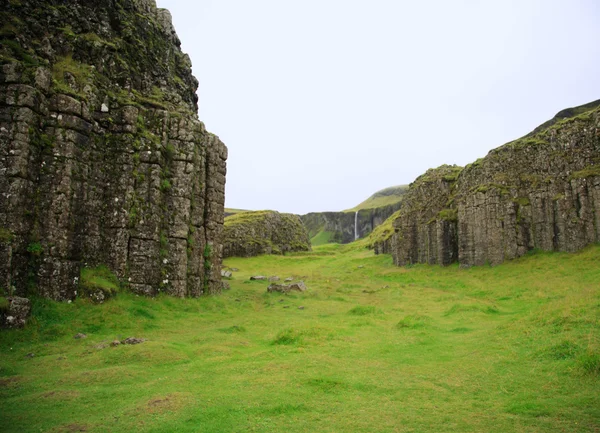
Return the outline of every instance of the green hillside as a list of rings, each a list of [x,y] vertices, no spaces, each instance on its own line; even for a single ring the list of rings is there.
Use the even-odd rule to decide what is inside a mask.
[[[389,205],[397,203],[401,201],[408,188],[408,185],[400,185],[398,186],[389,187],[378,191],[356,206],[350,209],[348,209],[344,212],[355,212],[364,209],[370,209]]]

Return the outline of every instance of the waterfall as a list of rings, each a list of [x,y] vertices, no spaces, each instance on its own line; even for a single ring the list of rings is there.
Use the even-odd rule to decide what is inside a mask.
[[[355,240],[358,240],[359,238],[358,221],[358,211],[356,211],[355,216],[354,231],[355,236]]]

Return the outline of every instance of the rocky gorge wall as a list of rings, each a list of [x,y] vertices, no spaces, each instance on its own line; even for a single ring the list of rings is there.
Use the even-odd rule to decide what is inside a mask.
[[[533,249],[552,251],[576,251],[600,239],[600,100],[586,105],[565,110],[527,136],[493,150],[485,157],[448,176],[447,166],[429,171],[412,184],[403,202],[403,207],[393,222],[395,234],[375,247],[382,251],[392,251],[395,264],[430,263],[447,264],[457,261],[463,266],[495,264],[520,256]]]
[[[272,211],[250,211],[233,214],[225,218],[223,253],[223,257],[249,257],[264,254],[283,254],[287,252],[302,251],[311,251],[311,246],[307,231],[297,215]]]
[[[61,301],[76,298],[81,266],[106,265],[136,293],[153,295],[160,291],[176,296],[196,296],[220,291],[221,246],[227,149],[217,137],[207,132],[197,117],[197,80],[192,76],[190,58],[182,52],[168,13],[150,0],[48,1],[23,0],[8,3],[0,13],[3,23],[0,68],[0,286],[19,295],[37,294]]]
[[[343,212],[316,212],[299,216],[307,229],[311,238],[322,232],[328,232],[330,235],[329,241],[343,244],[351,242],[355,240],[355,223],[357,220],[358,230],[358,234],[360,238],[367,236],[374,230],[374,228],[381,224],[396,211],[400,208],[401,203],[399,202],[393,204],[367,209],[358,210],[358,219],[354,212],[347,211]]]

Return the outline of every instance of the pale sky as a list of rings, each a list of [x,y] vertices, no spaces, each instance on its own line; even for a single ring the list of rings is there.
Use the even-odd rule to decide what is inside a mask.
[[[600,0],[396,0],[157,0],[158,6],[170,9],[183,51],[189,53],[199,85],[199,116],[209,130],[219,136],[229,149],[225,206],[253,210],[270,209],[301,214],[316,211],[333,211],[351,208],[376,191],[389,186],[409,183],[428,169],[445,163],[464,165],[486,155],[492,149],[528,133],[562,109],[600,99]]]

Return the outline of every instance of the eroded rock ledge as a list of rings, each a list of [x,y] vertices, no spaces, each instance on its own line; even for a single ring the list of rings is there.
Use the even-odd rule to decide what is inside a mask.
[[[0,281],[21,295],[36,293],[60,301],[76,297],[81,266],[106,265],[136,292],[151,295],[161,291],[177,296],[195,296],[220,290],[223,212],[227,149],[217,137],[207,132],[197,117],[196,79],[192,76],[190,58],[181,51],[168,11],[157,9],[153,0],[107,0],[62,2],[24,0],[8,3],[0,13],[4,24],[0,58]]]

